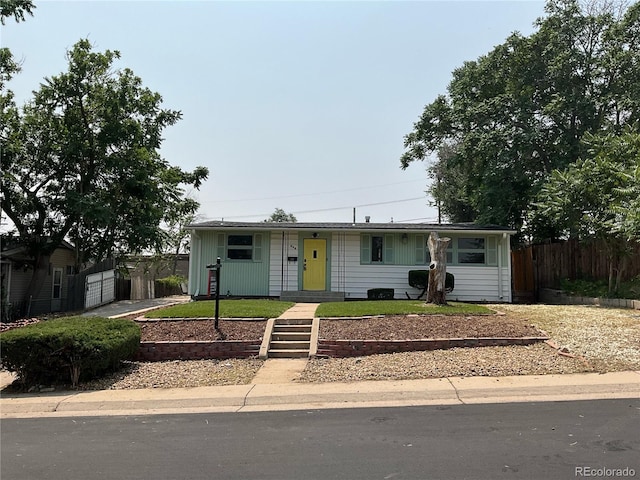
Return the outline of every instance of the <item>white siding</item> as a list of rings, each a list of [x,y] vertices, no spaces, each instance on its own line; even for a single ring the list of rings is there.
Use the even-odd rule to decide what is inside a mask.
[[[346,299],[365,299],[370,288],[394,288],[394,298],[405,299],[407,292],[413,299],[420,292],[408,285],[408,271],[418,269],[427,269],[428,265],[405,265],[361,264],[360,240],[362,235],[358,232],[334,232],[328,239],[328,246],[330,250],[330,262],[327,273],[330,277],[330,287],[332,292],[345,292]],[[455,275],[455,288],[448,298],[454,300],[476,302],[511,302],[511,278],[508,248],[508,238],[498,240],[498,266],[474,266],[470,265],[448,266],[447,271]],[[301,289],[300,270],[300,262],[302,258],[300,233],[293,231],[283,233],[277,230],[265,235],[268,239],[269,255],[268,296],[278,297],[282,291],[296,291]],[[193,232],[192,243],[189,289],[191,294],[206,293],[206,286],[201,272],[203,263],[215,258],[214,237],[216,232]],[[225,267],[225,274],[234,276],[233,269]],[[415,247],[409,246],[412,250],[410,254],[411,258],[415,258]],[[297,257],[299,261],[289,261],[288,257]],[[267,278],[262,278],[260,282],[265,282]]]
[[[301,252],[298,251],[298,232],[292,232],[284,232],[271,231],[270,252],[269,292],[269,296],[275,297],[280,295],[281,291],[296,291],[299,289],[298,284],[298,271]],[[288,257],[298,257],[298,261],[289,261]]]
[[[394,298],[405,299],[408,292],[413,299],[420,291],[413,288],[408,284],[408,271],[427,267],[412,265],[388,265],[378,264],[360,265],[360,234],[344,234],[344,253],[338,247],[334,236],[334,247],[332,251],[332,291],[344,291],[347,299],[352,298],[367,298],[367,289],[376,288],[394,288]],[[502,292],[499,291],[498,267],[474,266],[451,266],[446,269],[455,276],[455,288],[448,297],[450,300],[467,301],[511,302],[511,288],[510,273],[508,268],[502,268]],[[344,276],[338,274],[336,266],[340,260],[344,266]]]

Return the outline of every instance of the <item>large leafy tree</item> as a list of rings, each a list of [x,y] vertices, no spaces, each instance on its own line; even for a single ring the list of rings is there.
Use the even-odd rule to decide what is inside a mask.
[[[7,124],[15,120],[15,110],[14,97],[11,91],[6,89],[6,84],[16,74],[20,71],[20,65],[15,61],[9,48],[1,47],[0,50],[0,129],[4,133]],[[5,25],[6,19],[10,17],[14,18],[17,23],[25,20],[25,15],[32,15],[35,8],[31,0],[0,0],[0,24]],[[5,138],[1,136],[2,142],[0,148],[4,148]]]
[[[5,25],[5,19],[12,16],[16,22],[25,21],[25,15],[33,15],[33,10],[36,8],[32,0],[0,0],[0,24]]]
[[[405,139],[405,152],[400,161],[404,169],[413,161],[432,159],[428,172],[436,181],[430,192],[450,220],[500,224],[518,228],[528,224],[532,203],[539,190],[554,169],[563,169],[579,159],[587,150],[582,140],[585,134],[606,130],[619,131],[626,125],[633,125],[640,117],[639,91],[640,85],[640,4],[635,3],[622,14],[602,4],[600,10],[583,8],[577,0],[550,0],[546,6],[546,16],[537,21],[537,31],[528,37],[515,33],[487,54],[456,69],[446,95],[442,95],[426,106],[421,116]]]
[[[37,293],[47,269],[49,256],[64,238],[70,239],[76,248],[77,265],[99,260],[118,253],[134,253],[158,247],[166,238],[161,224],[175,220],[176,216],[193,214],[199,204],[184,199],[184,187],[189,184],[197,189],[209,173],[206,167],[197,167],[192,173],[171,165],[159,154],[162,130],[180,120],[181,112],[162,108],[162,96],[144,87],[141,80],[130,69],[116,70],[113,63],[121,56],[117,51],[94,52],[88,40],[80,40],[68,53],[68,71],[45,80],[29,102],[19,109],[9,105],[2,114],[9,120],[1,126],[0,133],[4,147],[1,152],[2,172],[2,209],[13,222],[21,240],[35,260],[34,275],[27,295]]]
[[[290,222],[293,223],[297,222],[297,218],[291,213],[286,212],[280,208],[276,208],[269,218],[264,220],[264,222],[269,223],[286,223]]]
[[[563,171],[555,170],[540,191],[532,217],[541,217],[567,236],[582,239],[599,239],[605,245],[609,262],[609,293],[618,289],[627,263],[630,242],[640,240],[640,149],[640,134],[627,129],[619,135],[609,133],[596,136],[588,135],[584,142],[590,147],[584,159],[580,159]]]

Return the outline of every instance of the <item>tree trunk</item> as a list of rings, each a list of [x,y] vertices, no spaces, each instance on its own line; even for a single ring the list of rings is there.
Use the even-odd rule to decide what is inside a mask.
[[[627,266],[628,260],[626,253],[623,253],[618,262],[618,266],[615,283],[614,290],[616,292],[618,292]]]
[[[445,288],[446,272],[446,252],[450,239],[446,237],[440,238],[436,232],[432,232],[429,237],[428,246],[431,257],[429,276],[428,281],[426,303],[432,303],[438,305],[447,305]]]

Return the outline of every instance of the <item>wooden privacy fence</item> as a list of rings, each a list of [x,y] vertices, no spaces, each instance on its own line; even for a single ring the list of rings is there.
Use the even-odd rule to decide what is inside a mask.
[[[116,280],[116,300],[139,300],[153,298],[159,298],[174,295],[183,295],[187,292],[180,287],[168,285],[158,280],[152,280],[139,275],[128,278],[118,277]]]
[[[603,241],[581,242],[574,240],[562,242],[545,244],[539,244],[512,251],[512,260],[514,299],[520,296],[529,297],[533,300],[537,291],[542,288],[559,288],[561,279],[586,279],[607,280],[609,275],[609,262]],[[632,244],[625,271],[622,276],[623,282],[640,274],[640,243]]]

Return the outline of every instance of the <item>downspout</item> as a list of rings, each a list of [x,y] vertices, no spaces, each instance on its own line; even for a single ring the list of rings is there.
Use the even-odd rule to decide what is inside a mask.
[[[200,289],[200,274],[201,252],[202,245],[201,240],[196,230],[192,230],[191,235],[191,243],[192,249],[189,264],[189,290],[192,296],[198,296]]]
[[[503,300],[504,296],[503,295],[503,285],[502,280],[503,282],[502,263],[502,242],[504,238],[505,234],[503,234],[502,238],[498,238],[497,246],[498,264],[498,288],[499,300]]]
[[[505,234],[507,254],[507,265],[510,279],[509,284],[508,297],[507,302],[511,304],[513,300],[512,295],[512,266],[511,262],[510,239],[510,234]]]
[[[286,232],[282,231],[281,250],[281,290],[280,288],[281,294],[284,290],[284,278],[285,256],[285,233]]]

